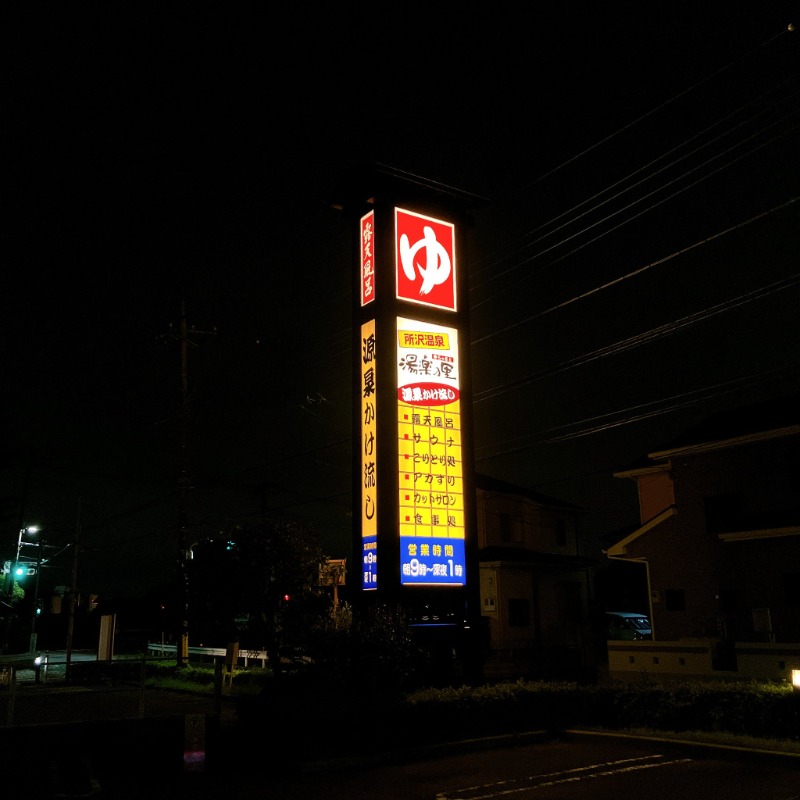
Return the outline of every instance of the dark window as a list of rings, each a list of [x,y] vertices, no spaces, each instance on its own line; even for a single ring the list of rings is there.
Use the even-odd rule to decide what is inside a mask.
[[[719,609],[720,611],[727,614],[740,614],[744,612],[746,607],[745,602],[745,594],[743,589],[735,587],[723,587],[718,591]]]
[[[508,602],[508,607],[509,627],[530,627],[530,601],[523,599],[517,599],[511,598]]]
[[[582,618],[582,597],[581,584],[574,581],[560,581],[556,587],[556,594],[560,619],[566,622],[575,623],[579,622]]]
[[[742,495],[738,492],[707,497],[703,499],[707,531],[714,533],[730,531],[741,529],[742,503]]]
[[[782,585],[784,601],[787,605],[796,606],[800,605],[800,573],[784,573],[782,576]]]
[[[664,591],[665,607],[667,611],[681,611],[685,610],[685,599],[684,590],[678,589],[668,589]]]
[[[800,447],[792,447],[787,454],[785,465],[785,470],[791,485],[796,485],[800,480]]]
[[[567,527],[564,519],[556,519],[556,542],[557,546],[565,546],[567,543]]]
[[[499,520],[501,542],[512,542],[512,520],[509,514],[501,514]]]

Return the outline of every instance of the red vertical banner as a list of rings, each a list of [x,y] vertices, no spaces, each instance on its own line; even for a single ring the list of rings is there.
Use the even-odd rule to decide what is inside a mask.
[[[361,277],[361,303],[362,307],[373,301],[375,297],[375,271],[373,242],[374,236],[374,212],[371,211],[360,219],[360,255]]]

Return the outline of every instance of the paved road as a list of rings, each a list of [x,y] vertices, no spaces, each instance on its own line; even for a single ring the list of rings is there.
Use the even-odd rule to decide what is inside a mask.
[[[290,767],[273,757],[268,737],[239,756],[239,760],[224,764],[210,764],[206,773],[173,775],[161,780],[142,781],[132,774],[118,772],[103,777],[109,796],[121,800],[146,796],[150,800],[206,800],[228,796],[243,796],[284,800],[460,800],[639,800],[645,796],[650,800],[755,800],[796,800],[800,795],[800,765],[796,761],[766,760],[728,751],[707,750],[649,741],[573,736],[525,744],[494,746],[473,744],[406,757],[363,761],[357,760]]]
[[[93,775],[102,797],[118,800],[146,797],[150,800],[202,800],[243,793],[272,800],[297,800],[323,796],[327,800],[509,800],[590,800],[647,798],[651,800],[715,800],[798,800],[800,796],[800,758],[765,758],[745,751],[715,750],[652,741],[571,734],[559,739],[532,733],[528,741],[492,740],[423,751],[390,754],[382,758],[339,760],[324,764],[307,764],[292,756],[296,743],[283,741],[266,717],[263,727],[246,731],[237,722],[234,703],[208,696],[136,687],[86,687],[25,683],[15,692],[13,723],[0,728],[0,764],[6,777],[19,776],[19,798],[51,798],[53,777],[64,776],[77,769],[80,781]],[[309,720],[309,725],[328,725],[331,737],[337,737],[336,720]],[[194,770],[187,768],[186,753],[198,753]]]
[[[151,786],[177,785],[185,780],[184,754],[190,750],[200,754],[201,777],[206,783],[210,774],[220,775],[223,763],[235,764],[233,730],[237,724],[235,704],[228,698],[136,687],[55,686],[29,683],[19,685],[12,698],[0,692],[0,757],[0,768],[7,779],[14,781],[14,795],[22,800],[36,800],[73,794],[56,795],[53,788],[56,783],[67,781],[84,786],[88,777],[94,777],[102,790],[101,797],[114,798],[125,796],[129,788],[137,787],[138,797],[155,797]]]
[[[29,793],[16,795],[34,800],[52,797],[52,774],[66,775],[77,768],[83,780],[92,775],[103,797],[118,800],[146,797],[150,800],[202,800],[242,794],[274,800],[305,800],[318,796],[330,800],[509,800],[595,800],[602,799],[695,800],[798,800],[800,796],[800,758],[758,756],[747,752],[680,746],[673,743],[569,733],[560,738],[534,732],[524,739],[501,738],[366,758],[353,757],[325,763],[303,764],[293,743],[283,741],[265,718],[263,728],[243,732],[229,704],[220,716],[214,716],[214,698],[149,689],[145,698],[146,719],[139,719],[134,701],[122,692],[65,688],[60,690],[32,685],[18,695],[20,703],[40,704],[40,711],[52,715],[50,723],[0,728],[0,763],[6,776],[19,776]],[[202,754],[193,770],[186,767],[185,752]],[[331,737],[337,735],[335,721],[310,720],[308,724],[329,724]],[[98,719],[117,703],[117,720]],[[56,725],[56,719],[71,709],[71,722]]]

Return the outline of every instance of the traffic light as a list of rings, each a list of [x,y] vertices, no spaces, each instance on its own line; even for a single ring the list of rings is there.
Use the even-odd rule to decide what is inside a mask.
[[[37,566],[34,564],[23,562],[14,562],[10,570],[10,574],[13,579],[19,581],[27,577],[35,576],[37,572]]]
[[[42,599],[38,599],[36,603],[35,612],[36,617],[40,617],[42,613],[43,603]]]

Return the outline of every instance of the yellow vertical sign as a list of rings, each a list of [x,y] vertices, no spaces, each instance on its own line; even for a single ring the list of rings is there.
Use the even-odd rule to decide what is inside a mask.
[[[397,387],[398,439],[400,566],[401,583],[423,585],[463,585],[466,579],[464,490],[463,483],[458,334],[457,329],[409,319],[397,318]]]
[[[361,325],[361,523],[362,545],[362,589],[377,589],[377,466],[376,373],[376,352],[375,319]]]

